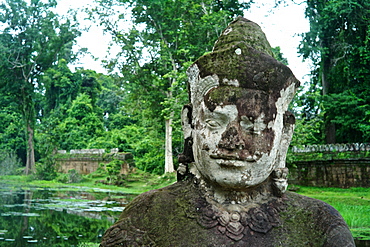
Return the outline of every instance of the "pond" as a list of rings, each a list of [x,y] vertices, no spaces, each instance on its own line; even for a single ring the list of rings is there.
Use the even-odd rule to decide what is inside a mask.
[[[128,202],[132,200],[136,195],[133,195],[105,190],[75,187],[70,187],[54,189],[37,187],[18,188],[0,183],[0,246],[22,247],[31,246],[59,247],[84,246],[97,246],[105,230],[116,221]]]
[[[137,195],[115,192],[107,190],[78,187],[68,187],[55,189],[36,187],[16,187],[0,183],[0,247],[11,247],[51,247],[94,247],[98,246],[104,231],[117,220],[124,207]],[[370,241],[366,240],[356,240],[356,246],[360,247],[365,247],[370,246]]]

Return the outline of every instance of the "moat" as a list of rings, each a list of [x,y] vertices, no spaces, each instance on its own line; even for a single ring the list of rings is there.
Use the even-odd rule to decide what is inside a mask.
[[[104,232],[118,217],[127,204],[135,195],[128,194],[99,189],[95,189],[80,187],[69,187],[54,189],[39,187],[12,186],[0,183],[0,245],[3,246],[21,247],[28,246],[97,246]]]

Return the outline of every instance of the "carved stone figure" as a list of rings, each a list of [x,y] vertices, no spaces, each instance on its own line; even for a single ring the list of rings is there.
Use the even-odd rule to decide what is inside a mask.
[[[353,238],[344,220],[334,208],[323,202],[286,191],[288,170],[285,166],[285,157],[292,134],[295,120],[293,115],[286,110],[299,84],[289,68],[273,58],[270,46],[258,25],[246,19],[239,17],[227,27],[217,41],[212,52],[199,58],[188,70],[190,104],[183,107],[182,117],[185,143],[183,153],[179,158],[178,182],[170,186],[142,194],[133,200],[123,212],[119,220],[104,235],[101,246],[289,246],[354,246]]]

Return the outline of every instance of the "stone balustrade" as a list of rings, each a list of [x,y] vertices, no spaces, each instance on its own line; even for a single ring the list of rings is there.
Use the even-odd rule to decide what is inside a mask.
[[[370,143],[347,143],[345,144],[332,144],[314,145],[310,145],[299,147],[296,146],[292,147],[292,152],[295,153],[307,153],[328,152],[353,152],[366,151],[370,151]]]
[[[105,149],[72,149],[68,152],[71,154],[103,154],[105,153]],[[110,151],[110,153],[118,153],[119,149],[117,148],[112,148]],[[67,154],[67,151],[65,150],[58,150],[57,153],[60,154]]]

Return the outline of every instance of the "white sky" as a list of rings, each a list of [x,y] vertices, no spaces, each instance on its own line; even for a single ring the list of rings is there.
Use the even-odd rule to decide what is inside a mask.
[[[276,9],[273,9],[274,3],[270,0],[268,4],[259,3],[253,4],[251,9],[245,12],[245,16],[244,17],[260,25],[272,47],[280,46],[283,57],[287,58],[289,66],[297,78],[297,79],[301,80],[301,84],[309,80],[308,74],[310,73],[310,63],[302,61],[302,57],[299,57],[298,51],[298,47],[302,39],[299,35],[309,31],[309,23],[304,14],[306,5],[303,3],[299,5],[297,4],[290,4],[288,7],[280,6]]]
[[[304,16],[305,4],[291,4],[285,7],[281,6],[273,10],[274,1],[266,0],[262,2],[270,2],[268,3],[257,3],[253,4],[251,9],[245,12],[245,17],[257,23],[265,33],[272,47],[280,46],[284,57],[288,59],[289,66],[297,78],[301,80],[301,84],[309,80],[308,74],[310,70],[308,62],[303,62],[297,51],[301,38],[297,35],[309,31],[309,25],[308,21]],[[102,73],[106,73],[99,60],[104,58],[107,54],[108,44],[111,38],[108,34],[104,35],[102,29],[93,24],[88,32],[83,32],[82,36],[77,39],[77,45],[80,47],[86,47],[93,56],[99,58],[96,62],[88,55],[80,59],[76,67],[83,67],[86,69],[91,69]],[[91,0],[59,0],[57,11],[61,14],[65,14],[69,8],[82,8],[86,7],[94,1]],[[82,20],[80,24],[85,25],[89,25],[90,23]],[[119,47],[113,47],[113,52],[119,50]],[[80,17],[84,15],[82,13]]]

